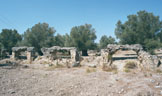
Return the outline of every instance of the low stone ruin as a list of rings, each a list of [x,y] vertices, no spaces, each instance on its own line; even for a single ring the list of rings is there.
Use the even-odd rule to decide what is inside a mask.
[[[104,61],[101,63],[106,64],[109,66],[111,66],[113,62],[112,58],[113,54],[119,50],[132,50],[136,52],[137,54],[137,59],[139,60],[140,64],[140,66],[141,68],[151,70],[157,68],[159,66],[160,66],[161,63],[159,59],[156,55],[152,55],[147,52],[143,50],[142,46],[138,44],[130,45],[123,45],[109,44],[106,49],[102,49],[101,52],[102,61]]]
[[[102,66],[106,64],[106,66],[112,66],[113,62],[116,61],[120,63],[120,59],[113,59],[116,58],[127,58],[127,57],[135,58],[134,62],[135,61],[138,61],[140,69],[141,68],[151,70],[156,68],[160,66],[161,64],[161,62],[158,56],[149,54],[149,53],[143,50],[142,46],[138,44],[130,45],[123,45],[109,44],[106,49],[102,49],[100,53],[99,52],[90,50],[89,53],[90,54],[89,56],[80,58],[80,56],[78,50],[74,47],[65,47],[55,46],[48,48],[42,48],[41,50],[43,54],[43,56],[39,56],[34,60],[35,55],[34,48],[35,47],[13,47],[12,50],[12,54],[11,59],[14,60],[22,59],[22,54],[24,51],[27,61],[31,63],[31,62],[35,64],[43,64],[60,66],[73,67],[79,66],[82,65],[95,67],[100,66]],[[127,54],[126,56],[120,53],[124,52]],[[114,55],[115,53],[117,56],[118,57],[113,57]],[[120,51],[122,50],[129,50],[127,51]],[[129,55],[133,53],[133,55]],[[35,60],[34,61],[34,62],[31,61]],[[131,50],[133,51],[128,51]],[[99,54],[101,55],[98,55]]]
[[[43,54],[43,56],[44,58],[49,60],[52,64],[57,65],[58,65],[58,64],[62,66],[73,67],[79,66],[79,58],[80,60],[79,54],[76,48],[74,47],[64,47],[54,46],[50,48],[42,48],[41,50]]]
[[[87,53],[88,51],[88,56],[100,56],[100,52],[96,50],[88,50]]]
[[[21,59],[21,52],[25,52],[27,60],[28,61],[31,63],[33,61],[35,52],[34,51],[34,47],[13,47],[12,50],[12,54],[11,59],[14,60]]]
[[[160,49],[155,49],[154,52],[158,57],[158,58],[162,59],[162,48],[158,48]]]

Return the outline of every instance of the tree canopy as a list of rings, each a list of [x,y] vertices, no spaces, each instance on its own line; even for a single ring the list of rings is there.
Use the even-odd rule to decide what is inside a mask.
[[[65,36],[63,35],[57,34],[54,38],[54,42],[53,42],[55,46],[59,46],[63,47],[64,45],[65,40]]]
[[[76,47],[80,50],[82,51],[82,55],[86,56],[87,54],[88,56],[87,51],[89,49],[94,49],[96,47],[96,43],[94,42],[97,37],[96,36],[95,32],[96,32],[94,28],[93,29],[91,24],[86,24],[84,25],[76,26],[71,29],[70,36],[72,40],[72,45]]]
[[[127,16],[128,20],[123,23],[120,21],[117,22],[115,32],[116,37],[119,39],[121,44],[139,44],[143,45],[146,50],[154,48],[158,48],[156,47],[161,46],[160,42],[162,41],[162,35],[159,34],[162,34],[162,21],[160,21],[159,16],[155,16],[153,13],[149,13],[145,11],[140,11],[136,13],[138,14],[132,15]],[[152,43],[154,42],[157,42],[153,44]],[[152,42],[150,42],[151,40]]]
[[[72,39],[69,34],[66,33],[64,36],[65,41],[64,42],[64,46],[67,47],[73,47],[73,44]]]
[[[115,43],[115,38],[111,37],[112,36],[107,37],[106,35],[103,35],[100,40],[100,47],[101,49],[106,48],[108,44],[115,44],[116,42]]]
[[[39,24],[35,24],[33,27],[26,30],[23,36],[23,40],[20,45],[31,46],[35,47],[36,51],[40,54],[41,54],[41,50],[39,50],[43,47],[50,47],[54,45],[54,33],[57,31],[52,27],[48,27],[50,26],[46,23],[37,23]]]
[[[2,47],[3,45],[3,49],[4,48],[10,52],[11,55],[11,51],[12,47],[16,46],[18,42],[22,40],[22,39],[21,35],[16,31],[18,30],[13,29],[15,30],[9,29],[2,29],[2,32],[0,34],[0,46]]]

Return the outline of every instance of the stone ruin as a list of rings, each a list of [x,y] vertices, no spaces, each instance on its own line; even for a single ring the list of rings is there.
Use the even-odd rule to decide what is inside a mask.
[[[52,61],[50,62],[55,65],[60,64],[62,66],[72,67],[76,67],[79,66],[79,62],[80,64],[79,59],[80,59],[79,54],[76,48],[74,47],[66,47],[54,46],[50,48],[42,48],[41,50],[43,54],[43,56],[44,58],[50,60],[48,61]]]
[[[106,64],[108,65],[106,66],[111,66],[113,62],[112,57],[113,54],[119,50],[132,50],[136,52],[137,54],[137,59],[139,60],[140,64],[140,66],[141,68],[151,70],[156,68],[160,66],[161,63],[159,59],[156,55],[152,55],[147,52],[143,50],[143,48],[140,44],[128,45],[123,45],[109,44],[106,49],[102,49],[101,52],[102,61],[104,61],[101,63]]]
[[[12,50],[12,54],[11,58],[12,60],[23,59],[21,57],[21,53],[24,52],[26,52],[24,54],[26,55],[27,61],[31,63],[34,59],[35,54],[34,49],[34,47],[13,47]]]
[[[21,53],[23,52],[27,53],[24,55],[26,55],[27,61],[31,63],[34,60],[33,64],[34,63],[58,65],[69,67],[73,67],[80,66],[80,64],[84,63],[84,64],[89,66],[89,65],[85,63],[90,63],[90,65],[98,66],[102,66],[103,64],[107,66],[111,66],[113,64],[114,60],[113,61],[113,56],[117,51],[122,50],[133,50],[136,54],[138,62],[139,62],[140,68],[151,70],[156,68],[160,66],[161,64],[161,62],[158,56],[149,54],[148,52],[144,51],[142,46],[138,44],[130,45],[125,45],[109,44],[106,49],[102,49],[100,53],[102,55],[99,55],[93,54],[94,51],[89,51],[89,53],[92,53],[92,56],[90,55],[88,58],[86,56],[88,62],[83,62],[87,60],[82,60],[81,61],[80,56],[78,50],[74,47],[66,47],[54,46],[50,48],[42,48],[41,50],[43,54],[43,56],[38,56],[34,61],[35,56],[34,47],[13,47],[12,50],[12,54],[11,59],[14,60],[21,59]],[[93,57],[91,61],[89,58],[89,57]],[[81,58],[83,59],[83,57]],[[42,60],[44,61],[41,61]],[[91,64],[92,63],[94,64]]]

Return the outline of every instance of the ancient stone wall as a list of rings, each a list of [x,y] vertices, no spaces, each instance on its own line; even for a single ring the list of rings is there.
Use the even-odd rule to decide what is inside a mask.
[[[138,57],[138,59],[140,62],[140,64],[142,68],[150,70],[150,69],[154,69],[161,64],[160,60],[159,59],[156,55],[152,55],[147,52],[143,50],[142,46],[138,44],[130,45],[123,45],[109,44],[106,49],[101,50],[101,55],[103,59],[102,60],[105,65],[106,62],[108,66],[112,66],[111,65],[113,61],[112,60],[112,55],[119,50],[132,50],[136,52]]]
[[[26,52],[26,56],[28,61],[31,63],[33,60],[35,51],[34,53],[34,47],[13,47],[12,50],[12,54],[11,59],[13,60],[20,59],[21,52]]]
[[[67,65],[71,67],[74,66],[78,66],[79,64],[79,58],[80,60],[79,54],[76,48],[74,47],[66,47],[54,46],[50,48],[42,48],[41,50],[43,54],[43,56],[47,59],[48,59],[53,62],[60,63],[61,65],[61,62],[63,66],[64,65],[63,62],[66,64],[65,62],[68,62],[66,63],[70,65]]]

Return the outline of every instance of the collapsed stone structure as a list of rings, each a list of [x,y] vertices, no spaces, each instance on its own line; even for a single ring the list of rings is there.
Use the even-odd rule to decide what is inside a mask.
[[[156,55],[152,55],[147,52],[143,50],[142,46],[140,44],[128,45],[123,45],[109,44],[106,49],[102,49],[101,51],[101,55],[103,63],[104,64],[108,64],[106,65],[111,66],[112,62],[113,62],[112,57],[113,54],[119,50],[132,50],[136,52],[138,57],[138,59],[140,63],[140,67],[145,68],[143,69],[147,69],[151,70],[149,69],[154,69],[159,66],[160,66],[161,63],[159,59]]]
[[[12,54],[11,59],[16,60],[17,59],[21,59],[21,52],[25,52],[26,53],[27,61],[32,62],[33,61],[35,52],[34,51],[34,47],[13,47],[12,50]]]
[[[21,59],[21,52],[25,52],[26,54],[27,61],[31,62],[30,63],[34,60],[35,63],[40,63],[44,64],[46,62],[48,64],[59,65],[69,67],[75,67],[80,65],[80,58],[78,50],[74,47],[66,47],[54,46],[50,48],[42,48],[41,50],[43,54],[43,56],[38,56],[38,57],[35,61],[34,58],[35,56],[34,47],[13,47],[12,50],[12,54],[11,59],[15,60],[17,59]],[[160,66],[161,64],[160,60],[159,60],[158,56],[149,54],[149,53],[143,50],[142,46],[138,44],[130,45],[123,45],[109,44],[106,49],[102,49],[101,51],[101,55],[92,54],[92,60],[87,59],[88,63],[91,61],[94,61],[90,63],[93,63],[96,66],[106,64],[107,66],[111,66],[113,63],[113,55],[119,50],[133,50],[133,51],[138,54],[136,55],[139,63],[140,61],[140,67],[146,69],[154,69]],[[44,62],[40,61],[43,60],[46,61]],[[90,50],[90,53],[93,53],[93,51],[91,52]],[[40,59],[41,57],[41,60]],[[39,61],[41,62],[38,62]]]
[[[55,64],[60,64],[64,65],[67,64],[66,66],[70,67],[74,67],[79,66],[79,58],[80,60],[79,54],[76,48],[74,47],[66,47],[54,46],[50,48],[42,48],[41,50],[43,54],[43,56],[47,59],[51,60],[53,63],[53,64],[57,65]]]

